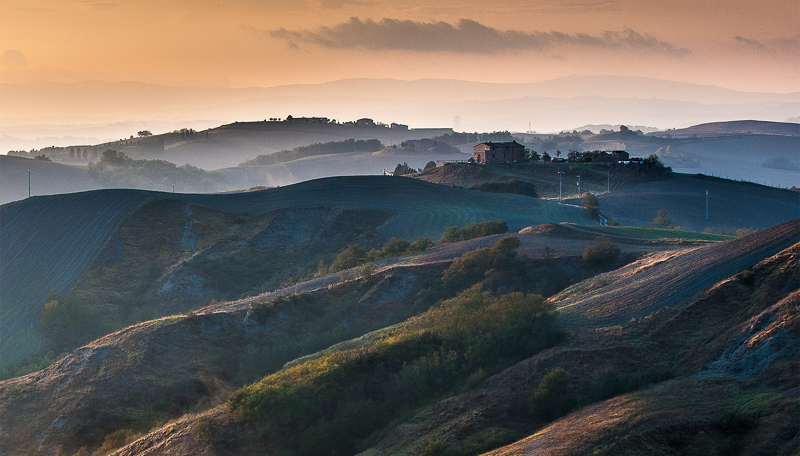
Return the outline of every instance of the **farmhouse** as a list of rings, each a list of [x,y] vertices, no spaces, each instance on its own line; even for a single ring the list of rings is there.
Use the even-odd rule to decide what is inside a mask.
[[[484,142],[474,146],[474,151],[473,160],[479,164],[506,163],[514,163],[524,158],[525,151],[525,147],[515,141],[509,142]]]

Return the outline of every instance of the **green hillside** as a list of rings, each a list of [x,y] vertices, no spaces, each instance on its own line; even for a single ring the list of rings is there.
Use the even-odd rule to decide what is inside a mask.
[[[516,179],[534,183],[541,198],[558,199],[560,186],[565,203],[580,206],[577,183],[580,178],[582,192],[590,191],[598,194],[601,214],[625,226],[649,227],[660,209],[667,210],[677,226],[687,230],[703,232],[707,229],[732,233],[741,228],[760,229],[800,217],[800,194],[793,191],[744,182],[706,176],[675,173],[668,176],[621,170],[611,170],[586,164],[541,164],[532,164],[475,166],[463,164],[446,166],[419,174],[416,178],[437,183],[446,183],[467,187],[486,182],[501,182]],[[706,191],[709,191],[709,217],[706,221]],[[559,186],[559,171],[563,172]]]

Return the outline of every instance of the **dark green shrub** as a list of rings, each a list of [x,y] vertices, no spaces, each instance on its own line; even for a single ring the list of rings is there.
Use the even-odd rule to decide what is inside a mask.
[[[569,379],[563,368],[555,368],[543,377],[537,388],[531,395],[529,399],[529,410],[532,416],[542,421],[547,422],[564,415],[570,411],[577,403],[569,387]]]
[[[611,244],[609,236],[600,236],[596,238],[594,243],[586,246],[582,258],[585,264],[591,267],[603,266],[610,265],[616,262],[620,253],[620,249],[618,246]]]
[[[669,228],[675,225],[675,221],[671,218],[666,210],[659,210],[657,214],[652,223],[654,226],[664,228]]]
[[[590,192],[586,192],[581,198],[582,205],[587,211],[589,215],[592,219],[597,219],[599,216],[599,200],[594,193]]]
[[[337,272],[354,267],[366,261],[367,255],[366,249],[362,246],[355,244],[349,246],[337,256],[331,265],[329,272]]]
[[[488,221],[477,223],[472,223],[461,228],[455,227],[451,227],[447,228],[439,242],[444,243],[457,242],[490,235],[504,233],[508,231],[508,224],[504,221],[496,220],[498,221]]]
[[[196,428],[197,432],[201,437],[208,438],[210,437],[214,430],[214,422],[212,418],[208,417],[200,417],[196,424]]]

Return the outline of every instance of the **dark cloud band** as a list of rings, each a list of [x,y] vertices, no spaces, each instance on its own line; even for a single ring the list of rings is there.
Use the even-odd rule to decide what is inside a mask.
[[[628,48],[673,55],[685,55],[690,51],[630,29],[619,31],[606,31],[599,35],[575,34],[556,32],[526,32],[511,30],[503,31],[472,20],[462,19],[455,25],[445,22],[418,22],[409,20],[383,19],[377,22],[370,19],[364,20],[353,17],[349,21],[330,27],[322,27],[314,31],[293,31],[282,29],[268,31],[272,37],[285,40],[292,44],[303,43],[332,48],[349,49],[356,48],[372,50],[405,50],[421,52],[446,52],[491,54],[525,50],[545,50],[559,46],[571,46],[616,49]]]

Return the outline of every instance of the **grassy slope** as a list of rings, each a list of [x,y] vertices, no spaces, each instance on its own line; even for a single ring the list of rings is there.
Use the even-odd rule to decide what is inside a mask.
[[[677,174],[675,178],[646,183],[633,183],[599,197],[601,212],[616,220],[622,225],[643,226],[650,225],[660,209],[666,210],[678,226],[695,231],[703,231],[706,227],[730,229],[747,228],[762,229],[800,216],[800,193],[753,184],[698,176]],[[709,191],[709,220],[705,220],[706,192]]]
[[[581,191],[605,192],[609,184],[608,174],[606,169],[586,164],[556,164],[534,163],[513,165],[500,164],[496,165],[473,165],[461,164],[449,165],[421,173],[415,177],[422,180],[438,183],[448,183],[464,187],[469,187],[483,182],[506,181],[512,179],[517,179],[534,183],[541,198],[559,198],[559,171],[564,172],[561,176],[561,190],[563,198],[577,196],[577,176],[581,176]],[[612,191],[632,182],[647,182],[660,179],[662,176],[622,170],[611,170],[610,177],[610,187]]]
[[[3,424],[16,430],[3,445],[18,449],[33,435],[41,435],[59,414],[69,419],[58,431],[48,432],[45,441],[48,446],[60,442],[68,446],[96,442],[106,434],[124,427],[143,430],[160,420],[186,410],[201,410],[235,386],[269,372],[294,357],[309,353],[343,339],[399,321],[415,309],[412,305],[415,290],[424,284],[428,269],[439,270],[455,258],[484,244],[493,245],[502,235],[443,245],[432,250],[385,263],[378,284],[362,286],[357,282],[327,290],[326,284],[336,283],[339,279],[329,275],[298,287],[321,300],[316,303],[305,298],[278,306],[277,323],[245,324],[256,315],[245,317],[251,307],[262,307],[280,295],[292,295],[298,286],[292,286],[274,293],[231,303],[212,306],[192,318],[181,316],[140,324],[91,343],[41,372],[0,383],[1,410],[7,418]],[[546,245],[554,258],[578,256],[593,235],[568,226],[549,225],[538,228],[536,235],[518,235],[523,243],[519,250],[534,259],[544,259]],[[623,239],[618,242],[624,253],[639,253],[686,247],[671,241],[664,243]],[[174,206],[175,202],[159,201],[144,207]],[[101,423],[88,415],[98,407],[106,411],[97,416]],[[27,420],[18,421],[21,415],[7,411],[23,409]],[[198,235],[197,246],[203,246],[203,237]],[[269,326],[284,328],[276,334]],[[284,333],[293,335],[291,340],[282,339]],[[161,360],[151,361],[156,354]],[[431,265],[421,269],[416,265]]]
[[[97,447],[107,434],[125,428],[140,432],[187,412],[198,412],[224,400],[231,391],[274,371],[292,359],[403,320],[418,310],[413,304],[413,294],[431,278],[441,273],[441,265],[427,267],[403,268],[344,285],[258,305],[253,308],[171,316],[134,325],[89,343],[40,372],[0,382],[0,414],[4,431],[0,436],[0,449],[24,452],[38,443],[51,455],[59,444],[72,453],[82,446]]]
[[[500,165],[488,166],[450,165],[420,174],[419,179],[439,183],[451,183],[465,187],[487,181],[501,181],[513,178],[534,182],[541,197],[557,198],[559,194],[558,169],[563,171],[563,196],[568,204],[580,205],[577,195],[577,175],[581,176],[582,191],[593,191],[599,194],[601,213],[626,226],[650,226],[659,209],[667,210],[678,226],[691,231],[703,231],[708,227],[715,229],[765,228],[800,216],[800,193],[744,182],[695,175],[677,174],[670,178],[663,178],[622,171],[611,170],[611,192],[607,193],[607,170],[589,165],[535,165]],[[709,190],[709,220],[705,219],[705,191]]]
[[[364,454],[418,454],[430,442],[438,440],[455,449],[470,436],[494,426],[503,426],[525,435],[545,424],[525,412],[526,398],[544,375],[556,366],[566,368],[570,380],[569,389],[582,401],[592,401],[599,372],[609,366],[621,373],[641,375],[646,381],[660,382],[673,376],[682,377],[695,373],[725,352],[727,343],[735,341],[740,332],[752,327],[751,318],[764,320],[758,314],[800,286],[796,273],[797,246],[763,262],[754,268],[754,282],[748,284],[738,279],[724,281],[698,300],[685,299],[644,319],[612,327],[598,321],[593,328],[574,327],[567,344],[528,359],[485,381],[475,389],[434,405],[383,435],[379,443]],[[676,416],[690,416],[691,410],[710,414],[691,420],[714,431],[726,418],[712,412],[731,410],[735,420],[754,418],[751,411],[741,414],[743,401],[771,399],[763,405],[756,427],[762,441],[757,445],[785,444],[797,425],[780,421],[793,413],[780,385],[767,396],[743,383],[710,380],[690,391],[678,384],[665,383],[661,389],[643,393],[643,405],[652,404],[651,396],[664,398],[662,404],[673,407],[678,415],[651,413],[651,420],[632,421],[625,408],[618,411],[619,423],[630,422],[641,430],[651,426],[660,445],[669,443],[669,431],[662,433],[663,426]],[[250,447],[240,437],[249,432],[247,427],[232,421],[224,405],[199,416],[188,416],[157,431],[117,454],[155,454],[168,448],[177,452],[216,451],[201,443],[207,438],[197,432],[201,418],[213,423],[214,442],[226,442],[227,451],[264,451],[263,447]],[[758,252],[749,261],[767,257],[782,245],[791,243],[791,234],[777,242],[767,236],[759,242],[751,238],[748,244]],[[778,381],[794,368],[784,364],[796,355],[790,350],[777,357],[761,372]],[[581,451],[592,452],[604,434],[599,429],[588,433],[588,442]],[[693,266],[683,254],[670,259],[673,272]],[[730,430],[711,435],[711,448],[726,444]],[[708,402],[690,407],[694,392],[701,394],[705,387]],[[583,427],[603,424],[591,418],[593,409],[589,408]],[[676,402],[664,397],[665,392],[687,394]],[[782,385],[796,386],[796,376],[789,375]],[[793,340],[791,327],[784,327],[783,334]],[[746,427],[748,443],[753,440],[752,427]],[[769,331],[759,339],[770,343]],[[713,245],[723,249],[731,243]],[[645,288],[639,294],[646,295],[651,291]],[[736,391],[742,388],[748,389],[743,395]],[[646,271],[648,261],[641,264]],[[690,389],[698,386],[690,381]],[[698,284],[699,289],[709,285]]]
[[[525,434],[538,434],[496,452],[502,454],[590,454],[597,449],[606,449],[633,430],[644,436],[629,454],[687,454],[677,444],[702,445],[713,450],[728,445],[732,430],[723,427],[733,411],[735,420],[756,421],[740,431],[747,443],[755,446],[749,454],[776,454],[768,448],[798,446],[798,423],[796,417],[797,358],[800,348],[797,336],[798,321],[795,315],[800,284],[797,272],[799,243],[754,266],[752,282],[742,280],[741,274],[721,282],[696,299],[685,299],[642,319],[620,318],[616,325],[595,321],[596,327],[574,326],[565,345],[533,357],[489,379],[474,390],[438,404],[395,428],[364,455],[391,454],[417,454],[430,443],[437,440],[452,448],[484,429],[500,426]],[[559,366],[567,372],[570,394],[580,405],[599,400],[596,392],[603,370],[611,368],[621,376],[631,375],[656,384],[672,377],[683,379],[699,373],[710,381],[678,380],[650,390],[582,409],[546,428],[544,422],[528,416],[528,399],[544,375]],[[679,256],[667,261],[675,272],[692,264]],[[699,431],[719,431],[721,424],[724,432],[709,433],[710,442],[696,441]],[[716,360],[727,360],[730,353],[739,356],[734,361],[706,370]],[[708,402],[694,402],[705,393]],[[650,437],[656,442],[652,448],[646,446]],[[612,448],[607,454],[620,454]],[[649,294],[645,287],[639,295]],[[647,268],[648,260],[639,265]]]
[[[413,179],[364,176],[322,179],[291,186],[257,192],[210,195],[172,194],[125,190],[112,190],[37,198],[5,205],[0,208],[0,247],[3,253],[0,274],[3,278],[0,293],[2,320],[0,367],[25,359],[37,351],[42,339],[34,325],[45,296],[52,292],[61,294],[70,289],[120,221],[142,203],[149,200],[168,199],[232,213],[262,214],[269,211],[288,208],[318,208],[367,209],[389,212],[397,215],[378,229],[385,239],[395,236],[410,239],[424,236],[438,238],[446,227],[479,221],[505,219],[513,230],[541,222],[560,222],[591,223],[584,211],[522,196],[487,194],[424,183]]]
[[[0,367],[22,360],[36,352],[43,342],[36,328],[37,315],[47,294],[65,292],[72,286],[97,252],[108,235],[122,219],[152,195],[145,192],[109,191],[39,197],[0,206],[0,251],[2,255],[0,263],[0,352]]]
[[[711,245],[680,253],[666,260],[646,265],[632,265],[619,272],[612,283],[603,285],[603,278],[598,279],[598,288],[585,289],[585,283],[578,289],[568,289],[553,298],[566,321],[582,325],[610,325],[623,323],[633,318],[640,318],[654,313],[662,308],[683,302],[708,286],[790,246],[800,241],[800,219],[773,227],[743,238]]]

